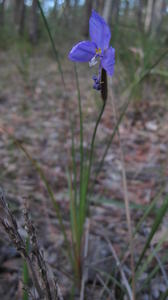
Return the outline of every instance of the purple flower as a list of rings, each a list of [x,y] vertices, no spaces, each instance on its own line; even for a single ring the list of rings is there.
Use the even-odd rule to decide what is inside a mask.
[[[103,18],[93,10],[90,18],[89,25],[89,29],[91,41],[84,41],[80,42],[72,48],[69,54],[69,59],[76,62],[89,62],[90,66],[96,65],[98,58],[100,62],[99,69],[99,75],[96,79],[95,76],[93,79],[95,83],[93,88],[100,89],[100,78],[101,68],[105,69],[108,75],[112,76],[114,72],[115,56],[115,49],[109,46],[111,35],[109,27]]]

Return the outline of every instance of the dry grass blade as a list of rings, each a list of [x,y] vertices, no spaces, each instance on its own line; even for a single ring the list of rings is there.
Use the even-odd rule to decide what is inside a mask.
[[[102,285],[103,286],[103,290],[104,290],[108,293],[109,297],[108,299],[114,299],[112,297],[112,293],[111,292],[104,281],[98,273],[96,276],[99,281]],[[101,299],[100,297],[99,299]],[[100,296],[101,298],[101,295]]]

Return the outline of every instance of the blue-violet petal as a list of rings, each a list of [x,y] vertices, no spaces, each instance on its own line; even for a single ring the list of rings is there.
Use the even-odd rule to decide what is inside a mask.
[[[101,61],[101,64],[102,66],[106,71],[109,76],[112,76],[114,72],[115,58],[115,49],[111,47],[110,47],[105,53]]]
[[[109,27],[103,18],[93,10],[90,18],[89,25],[89,29],[91,40],[95,43],[97,48],[99,49],[99,48],[103,51],[109,47],[109,45],[111,37],[110,29]]]
[[[69,59],[76,62],[88,62],[95,56],[96,50],[95,44],[89,41],[82,41],[84,42],[80,42],[73,47],[69,54]]]

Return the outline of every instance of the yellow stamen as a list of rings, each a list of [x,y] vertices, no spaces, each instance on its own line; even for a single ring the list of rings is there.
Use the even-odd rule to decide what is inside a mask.
[[[96,54],[101,54],[102,53],[101,48],[97,48],[96,50]]]

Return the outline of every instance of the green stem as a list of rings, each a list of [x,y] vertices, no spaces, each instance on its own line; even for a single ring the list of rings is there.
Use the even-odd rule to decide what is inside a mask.
[[[28,288],[29,280],[29,275],[28,266],[25,259],[24,261],[23,259],[23,279],[24,287]],[[27,290],[24,290],[23,293],[23,300],[28,300],[29,298],[29,296]],[[26,240],[26,251],[28,255],[29,252],[29,238],[27,235]]]
[[[81,98],[79,84],[78,74],[77,71],[76,64],[74,64],[75,75],[77,88],[78,96],[78,105],[79,109],[80,123],[80,199],[79,201],[81,202],[82,193],[83,185],[83,165],[84,161],[83,144],[83,116],[82,111]]]
[[[86,212],[86,205],[87,199],[86,199],[88,191],[89,182],[91,171],[92,164],[93,160],[93,156],[95,141],[97,130],[100,122],[106,105],[106,101],[104,101],[100,112],[97,120],[95,126],[92,137],[91,143],[91,147],[89,159],[89,163],[87,171],[86,181],[85,185],[84,194],[82,198],[80,210],[80,214],[79,214],[81,219],[80,222],[80,234],[82,237],[83,232],[84,220],[85,220]]]
[[[72,156],[73,172],[74,177],[73,180],[74,198],[75,200],[75,211],[77,211],[77,175],[76,160],[75,142],[74,139],[74,131],[73,122],[71,119],[71,124],[72,140],[72,147],[71,152]]]
[[[72,180],[70,174],[70,172],[68,172],[68,181],[70,196],[70,214],[71,220],[70,218],[71,223],[72,241],[72,245],[74,257],[74,264],[75,280],[78,280],[79,282],[80,276],[80,269],[78,265],[78,263],[80,259],[80,246],[78,238],[78,233],[77,214],[77,210],[76,210],[74,198],[72,184]]]
[[[104,101],[99,115],[95,126],[92,138],[91,145],[91,149],[89,159],[88,175],[88,179],[87,186],[88,188],[88,183],[90,178],[91,168],[92,167],[93,155],[95,140],[98,127],[101,120],[102,116],[103,115],[106,104],[106,102]]]
[[[59,57],[59,55],[57,49],[56,49],[54,41],[52,36],[51,31],[49,27],[48,22],[45,16],[43,9],[41,5],[40,0],[37,1],[38,5],[38,6],[40,10],[41,15],[43,20],[49,37],[52,47],[56,60],[57,61],[58,67],[61,77],[64,87],[65,87],[65,82],[63,73],[60,60]]]

